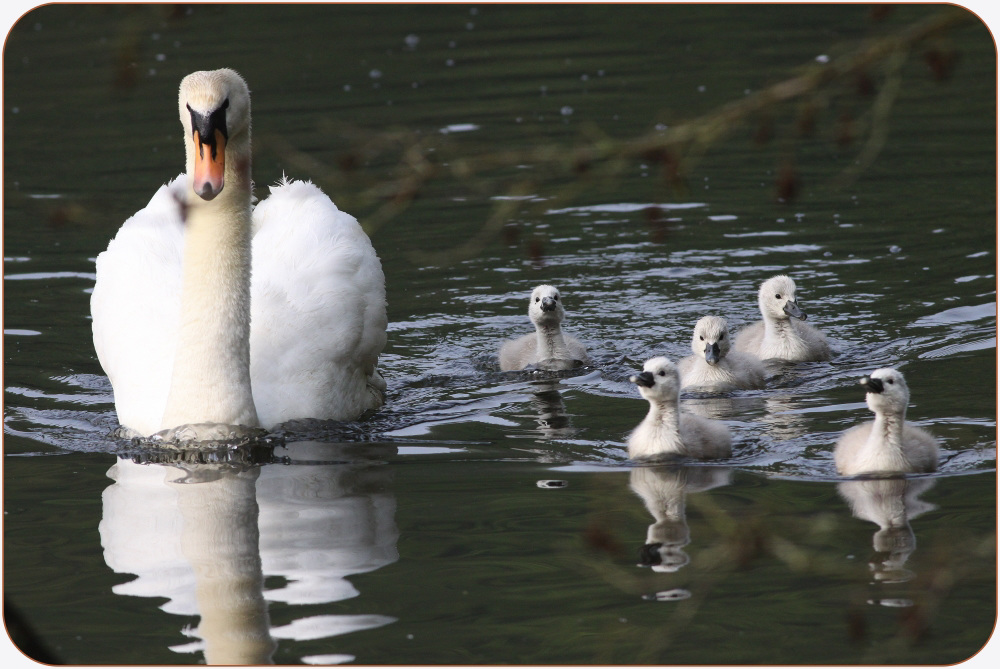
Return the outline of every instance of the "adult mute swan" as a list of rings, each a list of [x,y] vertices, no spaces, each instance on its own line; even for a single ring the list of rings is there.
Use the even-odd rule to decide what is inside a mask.
[[[570,369],[588,362],[586,347],[575,338],[562,332],[561,323],[566,317],[559,291],[555,287],[548,285],[539,285],[532,292],[529,303],[529,317],[536,328],[536,332],[504,343],[499,352],[500,370],[507,371],[520,370],[532,365],[551,370]]]
[[[695,325],[691,346],[693,355],[682,358],[677,364],[681,379],[681,387],[692,387],[709,391],[722,392],[737,389],[763,388],[765,379],[765,369],[762,360],[749,353],[730,350],[730,338],[726,319],[716,316],[703,316]]]
[[[159,189],[147,206],[128,219],[96,261],[96,281],[91,300],[94,343],[101,365],[112,383],[119,423],[142,437],[184,426],[170,437],[200,440],[227,434],[224,426],[271,427],[294,418],[349,420],[383,404],[385,383],[375,365],[385,344],[387,323],[383,269],[370,241],[354,218],[340,210],[312,183],[284,180],[271,189],[271,197],[254,207],[251,174],[250,98],[246,82],[231,69],[190,73],[179,85],[179,110],[186,155],[186,173]]]
[[[637,385],[640,393],[650,404],[648,414],[628,438],[628,453],[630,458],[647,458],[668,455],[680,456],[701,459],[712,459],[730,457],[732,450],[729,429],[724,423],[681,412],[679,406],[680,379],[676,366],[667,357],[659,356],[646,361],[642,373],[630,377],[630,381]]]
[[[875,415],[875,419],[856,426],[846,431],[837,442],[834,452],[835,465],[840,475],[851,476],[872,473],[908,473],[931,472],[937,469],[939,448],[936,438],[927,431],[904,420],[910,392],[903,376],[898,370],[882,367],[861,380],[861,384],[866,390],[866,404]]]
[[[753,354],[762,360],[779,359],[795,362],[828,360],[831,354],[825,335],[817,329],[805,323],[806,315],[799,307],[795,300],[796,285],[789,276],[779,275],[769,279],[760,286],[758,300],[763,319],[741,330],[737,335],[734,344],[735,350]]]

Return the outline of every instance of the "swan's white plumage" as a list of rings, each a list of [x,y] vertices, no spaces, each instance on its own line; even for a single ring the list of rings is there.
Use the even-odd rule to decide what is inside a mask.
[[[722,392],[737,389],[763,388],[766,374],[763,362],[753,354],[730,350],[730,338],[726,319],[715,316],[704,316],[696,323],[692,338],[692,355],[681,359],[677,365],[681,378],[681,386],[716,392]]]
[[[383,271],[368,237],[354,218],[338,209],[313,183],[285,181],[271,189],[271,195],[254,209],[253,270],[251,285],[251,375],[255,400],[262,425],[269,426],[297,417],[352,418],[381,404],[385,384],[375,366],[386,339],[386,315]]]
[[[183,226],[179,212],[187,184],[187,177],[182,175],[157,191],[147,206],[128,219],[96,261],[97,280],[91,298],[94,345],[100,362],[114,389],[115,404],[120,423],[143,435],[149,435],[159,430],[170,384],[180,312],[181,275],[180,270],[183,248]]]
[[[831,356],[829,345],[824,334],[814,327],[803,322],[806,316],[800,309],[795,299],[796,284],[789,276],[779,275],[764,281],[758,290],[758,302],[763,319],[746,327],[737,333],[734,343],[734,350],[750,353],[763,360],[778,359],[795,362],[828,360]]]
[[[860,383],[866,387],[866,404],[875,415],[875,419],[850,428],[839,438],[834,451],[835,466],[841,475],[852,476],[863,474],[889,474],[931,472],[937,470],[939,446],[936,439],[930,432],[904,420],[910,392],[903,376],[897,369],[883,368],[874,371]]]
[[[376,253],[356,219],[342,212],[312,183],[283,181],[251,212],[249,93],[243,80],[231,69],[191,74],[181,84],[180,109],[188,156],[188,172],[160,189],[147,206],[127,221],[97,260],[97,279],[91,301],[95,349],[113,387],[119,423],[144,436],[187,423],[216,422],[268,428],[295,418],[350,419],[382,404],[385,385],[375,366],[385,342],[386,321],[384,275]],[[221,109],[230,133],[225,148],[225,184],[215,196],[203,200],[191,186],[196,149],[190,135],[194,112],[208,113]]]
[[[679,403],[680,381],[676,365],[666,357],[661,356],[647,360],[641,373],[629,379],[639,387],[640,394],[649,402],[649,410],[645,418],[630,435],[627,442],[629,458],[650,458],[666,456],[679,456],[700,459],[713,459],[729,457],[732,451],[731,438],[728,427],[724,423],[680,411]]]
[[[520,370],[535,365],[547,369],[568,369],[589,362],[585,345],[574,337],[564,333],[560,327],[565,315],[560,293],[555,287],[543,284],[538,286],[533,290],[529,300],[529,317],[536,329],[535,333],[524,335],[516,339],[504,342],[499,351],[499,362],[501,370],[506,371]]]

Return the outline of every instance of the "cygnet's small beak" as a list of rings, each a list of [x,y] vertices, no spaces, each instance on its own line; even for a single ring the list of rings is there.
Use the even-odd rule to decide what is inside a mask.
[[[706,344],[705,351],[705,358],[707,363],[714,366],[721,358],[721,352],[718,343],[714,343]]]
[[[865,377],[861,379],[860,384],[865,388],[867,392],[876,393],[882,393],[884,389],[884,385],[882,381],[876,378]]]
[[[542,311],[546,312],[555,310],[557,302],[550,297],[542,297],[541,307]]]
[[[654,377],[652,373],[648,371],[644,371],[636,375],[630,376],[630,381],[638,386],[651,387],[654,385]]]
[[[663,546],[662,542],[645,544],[640,550],[640,562],[638,566],[651,566],[660,565],[662,562],[662,556],[658,550]]]
[[[789,316],[802,320],[806,320],[807,316],[799,307],[795,301],[788,300],[782,310]]]

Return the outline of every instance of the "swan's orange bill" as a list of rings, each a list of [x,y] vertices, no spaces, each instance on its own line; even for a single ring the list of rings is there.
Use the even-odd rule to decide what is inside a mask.
[[[223,190],[224,183],[226,138],[220,130],[214,130],[214,142],[204,142],[197,130],[193,134],[193,139],[197,150],[195,154],[193,178],[193,188],[198,195],[207,200],[211,200]]]

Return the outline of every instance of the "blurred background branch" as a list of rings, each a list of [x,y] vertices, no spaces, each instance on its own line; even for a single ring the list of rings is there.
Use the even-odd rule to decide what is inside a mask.
[[[735,100],[703,115],[632,138],[613,138],[593,124],[586,124],[571,145],[543,139],[519,148],[474,147],[451,133],[424,133],[403,129],[375,132],[326,120],[324,130],[346,137],[349,144],[333,165],[322,162],[272,134],[254,137],[258,149],[272,154],[294,171],[312,175],[313,180],[333,193],[346,210],[369,212],[362,219],[369,235],[408,210],[436,181],[455,182],[495,202],[480,230],[450,250],[422,253],[414,262],[454,262],[475,256],[502,231],[506,223],[532,199],[530,195],[545,190],[545,210],[576,200],[596,183],[607,185],[638,163],[657,168],[671,198],[686,196],[688,179],[706,153],[731,134],[749,129],[755,145],[769,145],[775,134],[773,118],[793,107],[775,168],[774,197],[778,202],[794,201],[801,187],[794,151],[804,140],[816,138],[820,116],[834,108],[835,101],[850,96],[862,99],[868,110],[857,119],[847,110],[828,120],[828,132],[818,138],[842,150],[858,145],[831,186],[844,188],[876,160],[888,139],[891,113],[900,96],[904,66],[920,48],[931,76],[941,81],[948,79],[956,61],[956,52],[945,39],[949,31],[975,18],[968,12],[949,7],[893,32],[858,43],[837,56],[817,58],[789,78]],[[391,178],[366,183],[365,169],[389,167]]]

